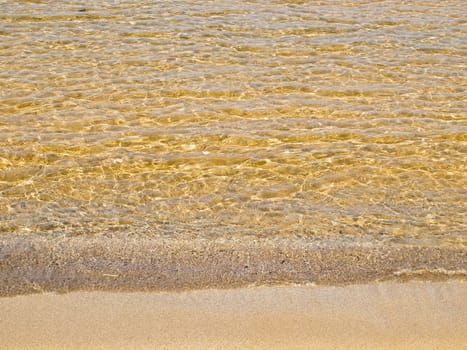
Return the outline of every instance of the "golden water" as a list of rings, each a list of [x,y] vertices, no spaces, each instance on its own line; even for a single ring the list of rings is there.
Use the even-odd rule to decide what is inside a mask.
[[[36,233],[41,234],[130,233],[179,237],[284,236],[340,235],[412,239],[445,244],[465,245],[466,240],[465,197],[467,25],[465,1],[225,1],[103,1],[93,2],[0,0],[0,231],[6,234]]]

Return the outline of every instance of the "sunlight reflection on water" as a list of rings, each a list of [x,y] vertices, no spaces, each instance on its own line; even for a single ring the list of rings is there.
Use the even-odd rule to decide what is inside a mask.
[[[466,66],[465,5],[464,1],[382,2],[289,1],[191,2],[103,1],[87,7],[67,1],[1,1],[0,30],[0,233],[43,233],[62,232],[68,234],[130,232],[153,235],[204,236],[232,236],[248,234],[257,236],[339,234],[423,239],[452,244],[465,245],[465,104]]]

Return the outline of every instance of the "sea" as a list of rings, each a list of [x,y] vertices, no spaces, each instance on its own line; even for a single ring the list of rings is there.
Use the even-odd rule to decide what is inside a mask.
[[[128,0],[77,1],[59,0],[0,0],[0,235],[78,236],[127,235],[181,239],[219,239],[337,237],[344,239],[388,239],[393,242],[465,248],[467,243],[466,189],[467,113],[467,8],[464,0],[420,1],[385,0],[249,1],[204,0],[170,1]]]

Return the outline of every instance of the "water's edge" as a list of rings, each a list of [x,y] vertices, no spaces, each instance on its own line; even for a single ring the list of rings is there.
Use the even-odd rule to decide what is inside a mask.
[[[241,287],[252,285],[300,284],[339,285],[365,283],[377,281],[422,279],[427,280],[467,279],[467,252],[465,248],[436,246],[425,246],[385,242],[345,240],[336,240],[323,237],[315,240],[288,239],[214,240],[194,239],[190,240],[158,239],[139,237],[55,237],[31,236],[4,236],[0,241],[0,296],[7,296],[43,292],[67,292],[80,290],[135,291],[175,291],[195,289]]]

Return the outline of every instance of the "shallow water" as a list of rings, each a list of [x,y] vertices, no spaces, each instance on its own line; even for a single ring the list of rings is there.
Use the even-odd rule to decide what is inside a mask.
[[[176,237],[289,236],[342,235],[422,240],[429,243],[466,246],[465,188],[467,12],[464,1],[221,1],[101,1],[92,4],[67,1],[2,1],[0,18],[0,232],[53,234],[130,233]]]

